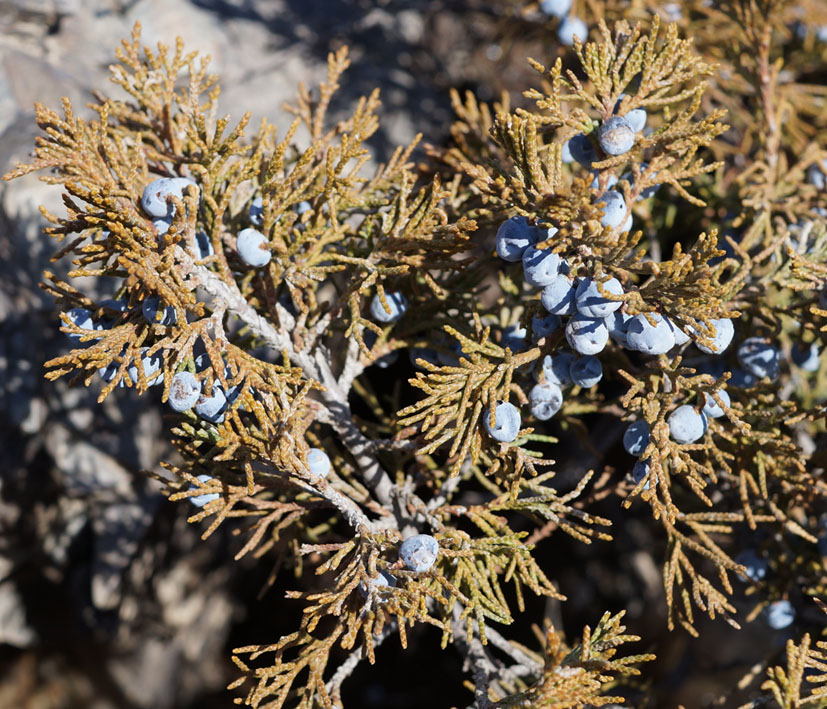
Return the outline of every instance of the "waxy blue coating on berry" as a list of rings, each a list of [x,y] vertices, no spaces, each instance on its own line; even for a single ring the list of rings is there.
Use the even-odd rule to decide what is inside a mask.
[[[142,193],[141,204],[144,211],[152,217],[157,218],[171,219],[175,212],[174,204],[166,202],[166,196],[173,196],[183,199],[184,190],[187,186],[197,184],[188,178],[175,178],[158,178],[147,185]]]
[[[569,315],[573,315],[577,311],[575,298],[577,282],[571,280],[566,276],[561,274],[553,281],[543,289],[541,296],[541,301],[544,308],[550,313],[562,316]]]
[[[418,534],[407,539],[400,545],[399,552],[399,558],[409,570],[416,572],[424,572],[429,570],[434,564],[438,556],[439,546],[437,541],[433,536],[426,534]]]
[[[168,231],[171,225],[171,219],[163,218],[158,218],[153,220],[153,226],[157,231],[159,235],[165,235]]]
[[[159,324],[165,326],[174,325],[177,321],[177,315],[174,306],[166,306],[163,310],[159,317],[159,310],[160,300],[159,296],[151,296],[143,301],[142,306],[142,314],[149,324]]]
[[[691,340],[690,336],[683,331],[672,319],[665,317],[665,319],[671,330],[675,341],[675,345],[682,346]]]
[[[563,163],[568,164],[574,162],[574,158],[571,151],[568,139],[562,144],[561,153],[561,159]]]
[[[549,380],[545,380],[535,385],[529,392],[529,406],[531,413],[536,419],[545,421],[551,418],[558,412],[562,405],[563,401],[563,395],[559,386]]]
[[[218,499],[221,496],[217,493],[206,493],[201,495],[191,497],[187,499],[196,507],[203,507],[208,503]],[[210,475],[203,474],[196,477],[201,483],[206,483],[213,479]],[[196,485],[191,485],[189,489],[197,489]]]
[[[819,344],[815,342],[804,344],[796,342],[793,346],[791,352],[791,358],[794,364],[805,371],[813,373],[818,371],[820,367],[820,353]]]
[[[752,337],[746,339],[739,347],[737,352],[739,363],[750,373],[759,379],[764,378],[774,379],[779,375],[780,355],[779,350],[764,339],[759,337]]]
[[[544,316],[534,315],[532,318],[532,328],[533,338],[535,342],[542,338],[547,336],[559,329],[562,323],[560,317],[554,314],[550,313]]]
[[[707,429],[707,420],[705,415],[698,412],[692,405],[682,405],[673,411],[669,416],[667,420],[673,440],[680,444],[691,444],[703,437]]]
[[[572,362],[575,360],[575,355],[569,352],[558,352],[553,355],[545,355],[542,361],[541,370],[545,380],[554,383],[561,387],[569,386],[572,383],[570,371]]]
[[[512,404],[508,402],[499,402],[495,408],[496,422],[492,427],[490,416],[490,407],[486,407],[482,414],[482,420],[483,428],[490,437],[499,442],[511,442],[515,440],[519,432],[521,425],[521,418],[519,410]]]
[[[310,448],[307,454],[307,461],[309,469],[312,474],[322,478],[326,478],[330,471],[331,467],[331,462],[326,452],[318,448]]]
[[[223,422],[228,403],[226,395],[219,382],[214,381],[212,389],[212,395],[208,397],[203,393],[194,407],[195,414],[211,423],[219,423]]]
[[[168,398],[168,403],[175,411],[182,412],[190,409],[198,403],[201,393],[201,384],[197,377],[188,371],[183,371],[177,373],[173,378],[170,386]]]
[[[363,597],[367,598],[371,592],[377,592],[384,588],[392,588],[397,586],[397,580],[393,575],[384,570],[379,570],[377,576],[368,580],[366,587],[364,582],[360,582],[358,588]]]
[[[586,135],[582,134],[577,134],[568,141],[569,149],[572,156],[577,162],[585,167],[590,168],[592,163],[599,160],[596,149]]]
[[[766,576],[769,569],[769,563],[763,558],[753,549],[745,549],[734,558],[735,562],[747,568],[744,575],[754,582],[762,581]]]
[[[599,197],[598,201],[604,203],[603,212],[603,216],[601,219],[601,226],[613,228],[618,227],[627,220],[626,214],[627,208],[623,195],[619,192],[614,190],[609,190]]]
[[[781,600],[770,604],[766,611],[767,622],[770,627],[776,630],[780,630],[786,628],[794,622],[795,616],[795,612],[791,603],[787,600]]]
[[[696,342],[697,348],[707,354],[721,354],[729,347],[734,335],[734,326],[731,319],[727,318],[721,318],[719,319],[713,319],[711,323],[715,329],[715,333],[712,339],[712,346],[708,347]]]
[[[613,174],[609,174],[605,184],[604,190],[610,189],[615,186],[618,182],[618,178]],[[590,186],[592,190],[600,191],[599,180],[599,174],[597,170],[593,171],[594,177]]]
[[[143,368],[145,378],[148,386],[154,386],[163,383],[163,374],[162,372],[156,376],[163,364],[163,359],[160,352],[155,352],[150,356],[146,354],[150,348],[144,347],[141,350],[141,357],[140,361]],[[127,373],[133,384],[138,384],[139,378],[139,370],[135,362],[127,368]]]
[[[645,315],[641,314],[633,317],[628,324],[626,334],[627,347],[651,355],[664,354],[670,350],[675,344],[674,336],[671,328],[664,318],[658,314],[650,314],[656,323],[653,327]]]
[[[267,239],[265,235],[255,229],[247,228],[238,233],[236,247],[239,256],[248,265],[256,268],[266,266],[270,261],[272,257],[271,253],[267,248]]]
[[[578,313],[571,318],[567,324],[565,330],[566,339],[571,347],[581,355],[594,355],[603,350],[608,341],[608,329],[604,319],[590,318]]]
[[[633,317],[619,310],[617,310],[605,319],[611,339],[622,347],[627,347],[627,334],[628,326]]]
[[[573,46],[575,35],[582,43],[588,39],[588,28],[585,22],[578,17],[568,16],[561,21],[556,34],[560,42],[568,46]]]
[[[394,322],[401,318],[407,310],[408,302],[405,296],[400,292],[391,292],[385,291],[385,299],[389,309],[386,308],[378,294],[374,295],[370,307],[370,312],[373,318],[378,321],[384,323],[389,323]]]
[[[524,278],[529,285],[540,288],[550,284],[556,279],[560,272],[561,262],[560,256],[549,249],[539,249],[530,244],[525,250],[522,257]]]
[[[509,262],[516,262],[521,261],[523,254],[528,247],[536,243],[540,235],[536,229],[529,225],[525,217],[519,216],[514,216],[505,221],[499,228],[496,235],[496,253],[502,259]]]
[[[572,362],[570,368],[570,373],[573,383],[581,388],[588,389],[596,385],[602,379],[603,373],[602,364],[598,358],[589,355],[577,359]]]
[[[261,196],[257,196],[251,203],[248,212],[250,222],[255,226],[260,226],[263,222],[263,200]]]
[[[92,318],[92,312],[85,308],[77,307],[71,309],[66,313],[69,321],[77,327],[86,330],[96,330],[95,324]],[[64,334],[73,342],[80,342],[83,335],[76,333],[68,333]]]
[[[643,420],[638,420],[629,425],[624,433],[623,440],[623,444],[626,451],[631,455],[638,457],[643,454],[650,441],[650,428],[648,423]]]
[[[598,138],[601,148],[607,155],[616,156],[624,154],[630,150],[634,145],[635,139],[635,132],[627,119],[622,116],[611,116],[602,123],[598,131]]]
[[[647,116],[645,109],[641,108],[636,108],[620,114],[621,102],[628,94],[622,93],[615,105],[614,109],[615,113],[624,117],[635,133],[642,132],[646,124]]]
[[[705,393],[703,396],[704,405],[702,410],[704,414],[710,418],[719,418],[724,416],[724,410],[710,395]],[[729,407],[731,403],[731,399],[727,391],[723,389],[716,391],[717,396],[722,400],[727,407]]]
[[[590,318],[604,318],[621,307],[624,301],[619,300],[609,300],[602,295],[601,291],[615,295],[623,295],[623,289],[621,283],[615,278],[611,278],[599,284],[596,280],[589,278],[584,278],[579,283],[575,293],[575,300],[577,309],[580,314]]]
[[[572,0],[540,0],[539,7],[540,11],[547,15],[555,17],[559,19],[566,15],[569,11],[572,4]]]

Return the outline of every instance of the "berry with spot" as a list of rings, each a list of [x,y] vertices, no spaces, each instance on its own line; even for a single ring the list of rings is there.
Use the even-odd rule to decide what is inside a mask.
[[[310,448],[307,454],[307,462],[311,474],[322,478],[326,478],[330,471],[331,467],[331,463],[329,457],[322,449],[316,448]]]
[[[665,354],[674,346],[675,341],[672,329],[663,317],[656,313],[650,315],[655,322],[654,327],[649,321],[646,315],[642,314],[633,317],[628,324],[626,334],[627,345],[629,349],[636,350],[650,355]]]
[[[175,208],[172,202],[167,202],[167,197],[173,196],[183,200],[185,187],[197,184],[188,178],[176,177],[172,178],[158,178],[147,185],[142,194],[141,205],[146,213],[155,218],[171,219],[175,213]]]
[[[529,285],[540,288],[550,284],[560,275],[561,258],[549,249],[538,249],[533,244],[526,248],[522,256],[524,279]]]
[[[571,379],[575,385],[585,389],[589,389],[599,383],[603,375],[602,365],[599,359],[593,356],[584,356],[573,361],[570,368]]]
[[[545,421],[551,418],[558,412],[562,405],[563,401],[563,394],[559,386],[551,381],[545,380],[535,385],[529,392],[529,407],[532,414],[536,419]]]
[[[201,396],[201,383],[195,375],[187,371],[183,371],[177,373],[173,378],[169,388],[168,403],[176,412],[183,412],[188,410],[197,404]]]
[[[535,342],[550,335],[561,327],[561,320],[559,316],[551,313],[544,316],[536,315],[532,316],[532,330],[533,338]]]
[[[426,534],[418,534],[407,539],[402,543],[399,549],[399,558],[409,570],[419,573],[427,571],[433,566],[438,556],[439,546],[437,541],[433,536]]]
[[[794,364],[805,371],[813,373],[818,371],[820,367],[820,353],[819,344],[816,342],[805,344],[796,342],[793,346],[791,353],[791,358]]]
[[[625,117],[615,115],[605,120],[601,125],[598,132],[598,138],[601,149],[608,155],[615,156],[621,155],[627,152],[634,146],[635,138],[635,131],[629,121]]]
[[[268,243],[266,236],[256,229],[247,228],[238,233],[236,245],[237,251],[242,260],[248,265],[256,268],[265,266],[270,262],[272,255],[267,247]]]
[[[602,209],[603,213],[601,220],[601,224],[605,227],[615,228],[621,226],[627,219],[627,206],[622,194],[615,190],[609,190],[598,199],[605,205]]]
[[[623,300],[611,300],[602,295],[606,293],[619,296],[623,294],[622,284],[613,277],[600,283],[591,278],[583,278],[578,285],[575,294],[576,309],[581,315],[591,318],[605,318],[622,306]]]
[[[211,397],[204,394],[201,395],[194,407],[195,413],[201,418],[211,423],[222,423],[225,417],[225,413],[228,407],[227,397],[223,389],[218,381],[214,381],[212,388]]]
[[[521,418],[519,410],[512,403],[501,401],[497,405],[495,411],[496,422],[492,425],[490,407],[486,407],[482,414],[482,421],[483,427],[487,434],[493,439],[500,442],[512,442],[517,438],[521,425]]]
[[[603,350],[608,341],[608,329],[604,319],[586,317],[578,313],[570,319],[566,326],[565,331],[566,338],[570,346],[578,353],[584,355],[594,355]]]

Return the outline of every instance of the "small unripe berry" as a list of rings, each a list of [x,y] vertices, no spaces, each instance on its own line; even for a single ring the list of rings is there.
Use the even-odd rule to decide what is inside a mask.
[[[668,416],[668,423],[672,437],[678,444],[691,444],[703,437],[707,428],[707,420],[705,415],[696,411],[694,407],[690,405],[681,405]]]
[[[521,425],[521,418],[519,410],[512,403],[500,401],[495,408],[496,421],[494,425],[491,424],[490,407],[486,407],[482,414],[482,420],[483,428],[490,437],[499,442],[512,442],[517,438]]]
[[[312,474],[322,478],[326,478],[330,471],[331,465],[328,455],[322,450],[318,448],[310,448],[307,454],[307,461],[309,469]]]
[[[608,329],[604,320],[596,318],[589,318],[578,313],[570,319],[566,326],[565,331],[566,338],[571,348],[580,354],[587,355],[594,355],[603,350],[608,341]]]
[[[563,400],[563,395],[559,386],[548,379],[535,385],[529,392],[529,405],[532,415],[539,420],[547,420],[554,416],[562,406]]]
[[[182,412],[191,409],[198,401],[201,395],[201,383],[193,374],[187,371],[183,371],[177,373],[173,378],[170,386],[168,398],[168,403],[175,411]]]
[[[529,225],[525,217],[517,216],[510,218],[500,226],[496,235],[496,253],[502,259],[509,262],[517,262],[521,260],[526,249],[537,242],[539,235],[538,231]]]
[[[255,229],[247,228],[238,233],[236,246],[237,251],[242,260],[251,267],[262,267],[267,265],[270,261],[272,256],[271,252],[267,249],[267,239],[265,235]]]
[[[416,572],[424,572],[430,569],[435,562],[438,555],[439,547],[437,540],[433,536],[426,534],[418,534],[407,539],[402,543],[399,549],[399,557],[409,570]]]
[[[607,155],[615,156],[623,154],[627,152],[634,146],[635,138],[635,132],[627,119],[621,116],[612,116],[604,121],[601,125],[598,132],[598,137],[601,148]]]
[[[407,310],[408,304],[406,297],[400,292],[391,292],[385,291],[385,297],[387,309],[377,293],[373,298],[370,307],[370,312],[373,318],[378,321],[384,323],[389,323],[394,322],[402,317]]]
[[[573,361],[570,368],[570,374],[574,384],[583,388],[588,389],[599,383],[603,375],[602,365],[599,359],[593,356],[584,356]]]
[[[650,428],[648,423],[642,419],[634,422],[627,427],[623,437],[623,443],[624,447],[629,454],[638,457],[643,453],[649,444],[650,438]]]
[[[601,291],[615,295],[623,295],[623,287],[616,278],[611,278],[599,284],[593,278],[583,278],[576,289],[575,298],[576,306],[579,313],[589,318],[604,318],[622,306],[623,300],[609,300],[602,295]]]

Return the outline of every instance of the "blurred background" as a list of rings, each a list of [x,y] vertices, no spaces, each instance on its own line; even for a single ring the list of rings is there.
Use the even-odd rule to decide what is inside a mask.
[[[270,570],[267,559],[231,561],[239,545],[228,523],[204,543],[199,528],[186,523],[190,505],[169,503],[139,470],[156,470],[170,450],[160,401],[120,389],[98,406],[96,385],[88,389],[45,380],[42,362],[69,351],[54,305],[37,287],[44,268],[65,272],[66,264],[50,264],[56,245],[43,235],[39,205],[60,211],[60,191],[31,175],[0,186],[0,707],[224,707],[233,701],[224,688],[235,676],[229,650],[239,645],[272,641],[295,626],[294,603],[284,600],[284,591],[302,583],[289,576],[262,593]],[[555,37],[556,23],[527,2],[315,0],[0,0],[0,173],[28,158],[37,132],[33,117],[35,100],[55,109],[66,95],[82,116],[94,89],[108,91],[108,67],[115,59],[115,49],[139,19],[148,45],[184,37],[186,49],[211,54],[213,71],[221,76],[221,109],[236,121],[249,109],[253,131],[263,115],[283,129],[290,123],[280,106],[293,98],[298,81],[311,85],[324,78],[326,54],[346,43],[353,62],[334,105],[334,116],[378,85],[383,101],[381,130],[370,141],[378,163],[420,132],[427,143],[446,143],[452,114],[448,89],[473,90],[481,100],[496,100],[507,86],[515,104],[532,79],[526,55],[548,63],[564,50]],[[652,538],[647,507],[625,512],[614,497],[594,510],[614,520],[618,546],[589,549],[565,539],[549,539],[541,556],[569,599],[563,614],[570,640],[605,610],[627,609],[630,629],[645,636],[637,652],[658,648],[660,657],[647,679],[664,706],[711,704],[754,664],[777,654],[786,636],[750,626],[736,637],[726,625],[701,623],[702,641],[666,631],[661,579],[662,539]],[[377,666],[360,668],[346,686],[346,707],[465,707],[473,697],[460,683],[461,659],[451,650],[438,653],[439,633],[426,629],[411,634],[411,652],[403,653],[393,639],[383,644]],[[515,636],[530,644],[532,624],[560,611],[532,601]],[[630,2],[630,6],[674,15],[676,3]],[[427,673],[428,682],[396,681],[405,665]],[[593,462],[585,453],[572,456],[580,472]]]

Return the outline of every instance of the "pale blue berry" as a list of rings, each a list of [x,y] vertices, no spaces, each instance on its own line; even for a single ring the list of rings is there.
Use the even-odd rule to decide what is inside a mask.
[[[623,287],[616,278],[613,277],[599,284],[596,280],[589,278],[582,279],[578,285],[575,295],[576,308],[581,315],[591,318],[604,318],[621,307],[624,301],[607,299],[601,292],[617,295],[623,295]]]
[[[665,317],[665,319],[671,330],[675,341],[675,345],[681,346],[690,341],[691,337],[679,327],[672,319]]]
[[[633,225],[633,215],[629,214],[622,226],[620,230],[622,232],[628,232],[632,231]]]
[[[575,385],[585,389],[589,389],[599,383],[603,375],[602,365],[599,359],[593,356],[584,356],[573,361],[570,368],[570,375],[572,380]]]
[[[541,301],[544,308],[550,313],[562,316],[567,315],[572,315],[577,311],[575,298],[576,290],[576,284],[566,276],[561,274],[553,281],[542,290]]]
[[[364,582],[360,582],[358,587],[361,594],[366,598],[372,593],[379,592],[383,589],[396,587],[397,581],[393,575],[384,570],[379,570],[377,576],[367,581],[367,587]]]
[[[327,454],[322,450],[318,448],[310,448],[307,454],[307,463],[311,474],[322,478],[326,478],[330,471],[331,467],[331,463]]]
[[[530,244],[525,250],[522,257],[524,276],[525,281],[530,285],[540,288],[548,285],[554,281],[560,273],[561,261],[560,256],[549,249],[539,249]]]
[[[791,603],[787,600],[781,600],[770,604],[766,611],[767,622],[770,627],[776,630],[780,630],[788,627],[794,622],[795,616],[795,612]]]
[[[540,11],[547,15],[555,17],[559,19],[565,16],[569,11],[572,4],[572,0],[540,0],[539,7]]]
[[[383,304],[379,294],[376,294],[371,301],[370,312],[373,318],[378,321],[384,323],[389,323],[394,322],[401,318],[407,310],[408,302],[405,296],[400,292],[391,292],[385,291],[385,298],[388,308]]]
[[[793,346],[791,353],[791,359],[795,365],[807,372],[817,372],[820,367],[820,354],[819,343],[815,342],[805,344],[796,342]]]
[[[500,226],[496,235],[496,253],[502,259],[509,262],[516,262],[521,261],[523,254],[528,247],[536,243],[539,235],[537,230],[529,225],[525,217],[521,216],[513,216]]]
[[[568,139],[562,144],[561,153],[561,159],[563,163],[568,164],[574,162],[574,158],[571,151]]]
[[[429,570],[434,564],[438,556],[439,546],[437,541],[433,536],[426,534],[418,534],[407,539],[400,545],[399,552],[399,558],[409,570],[421,573]]]
[[[499,442],[511,442],[515,440],[519,432],[521,425],[521,418],[519,410],[512,403],[500,401],[497,405],[495,410],[496,420],[495,424],[491,425],[490,411],[490,407],[486,407],[482,414],[482,420],[483,428],[490,437]]]
[[[163,365],[163,359],[160,352],[156,352],[150,356],[147,353],[149,348],[143,347],[141,350],[140,362],[143,369],[146,382],[148,386],[154,386],[163,383],[163,372],[158,373],[161,369]],[[127,369],[127,373],[133,384],[138,384],[139,378],[139,370],[134,361]]]
[[[177,321],[177,314],[173,306],[166,306],[160,311],[160,300],[159,296],[150,296],[143,301],[142,306],[142,313],[147,322],[151,324],[159,324],[165,326],[174,325]]]
[[[731,319],[725,318],[713,319],[711,323],[714,328],[714,334],[712,337],[712,345],[709,347],[696,342],[696,346],[703,352],[707,354],[721,354],[729,347],[734,335],[734,326]]]
[[[197,377],[188,371],[183,371],[177,373],[173,378],[170,386],[168,398],[168,403],[175,411],[182,412],[190,409],[195,406],[201,396],[201,384]]]
[[[222,423],[225,417],[225,413],[228,407],[227,397],[219,382],[214,380],[211,396],[204,394],[201,395],[194,407],[195,413],[201,418],[211,423]]]
[[[575,360],[575,355],[569,352],[558,352],[553,355],[545,355],[542,362],[541,370],[545,381],[556,384],[561,387],[566,387],[572,383],[570,371],[572,362]]]
[[[306,212],[311,210],[311,204],[307,201],[301,201],[297,206],[297,212],[300,216]]]
[[[195,240],[196,250],[198,254],[198,258],[202,260],[214,255],[214,250],[212,242],[206,232],[202,230],[198,230],[195,235]]]
[[[627,208],[623,196],[620,192],[613,190],[609,190],[599,198],[599,202],[604,203],[603,211],[603,215],[601,219],[601,225],[612,228],[621,226],[626,219],[626,214]]]
[[[590,318],[578,313],[570,319],[566,326],[565,331],[566,338],[570,346],[578,353],[584,355],[594,355],[603,350],[608,341],[608,329],[604,320],[597,318]]]
[[[217,493],[205,493],[205,494],[194,496],[187,499],[196,507],[203,507],[210,502],[219,499],[220,495]],[[211,476],[204,474],[197,476],[197,480],[202,483],[206,483],[213,479]],[[195,485],[191,485],[189,490],[198,489]]]
[[[529,392],[529,405],[531,413],[536,419],[545,421],[551,418],[558,412],[562,405],[563,401],[563,395],[559,386],[551,381],[547,379],[535,385]]]
[[[806,171],[806,179],[807,183],[814,186],[819,190],[824,190],[827,185],[827,177],[818,165],[814,164],[808,167]]]
[[[631,455],[638,457],[642,454],[648,446],[650,441],[650,428],[648,423],[642,419],[634,422],[627,427],[623,437],[623,444],[626,451]]]
[[[568,16],[562,20],[558,28],[557,35],[560,42],[568,46],[573,46],[575,36],[582,41],[588,40],[588,28],[585,22],[578,17]]]
[[[623,347],[628,347],[627,336],[628,326],[632,319],[631,316],[620,310],[617,310],[606,318],[606,323],[611,339],[619,345]]]
[[[703,437],[707,428],[707,420],[705,415],[698,412],[692,405],[681,405],[668,416],[668,424],[672,438],[679,444],[691,444]]]
[[[602,150],[608,155],[615,156],[621,155],[627,152],[634,146],[635,138],[635,132],[627,119],[622,116],[611,116],[602,123],[598,132],[598,140]]]
[[[545,316],[534,315],[532,318],[532,328],[533,338],[535,342],[544,337],[559,329],[561,325],[561,320],[559,316],[550,313]]]
[[[582,134],[577,134],[568,141],[569,149],[572,156],[577,162],[585,167],[591,168],[591,164],[599,160],[596,150],[592,143],[586,135]]]
[[[251,228],[247,228],[238,233],[236,246],[238,254],[245,263],[253,267],[261,267],[265,266],[270,262],[272,255],[267,247],[268,243],[266,236],[257,230]]]
[[[609,174],[609,175],[606,181],[605,189],[610,189],[615,186],[618,182],[618,178],[613,174]],[[599,190],[600,188],[599,182],[600,176],[598,171],[593,171],[594,177],[590,186],[594,190]]]
[[[754,549],[746,549],[738,554],[735,558],[736,563],[744,566],[746,570],[744,575],[751,580],[755,582],[762,581],[767,575],[769,568],[769,564],[765,559],[758,555]]]
[[[158,178],[147,185],[142,194],[141,205],[146,213],[155,218],[171,219],[175,212],[175,207],[171,202],[167,202],[167,196],[183,198],[184,190],[189,184],[194,186],[195,182],[187,178],[174,177],[176,178]]]
[[[737,351],[738,359],[744,369],[758,378],[764,378],[775,379],[779,374],[780,355],[779,350],[771,345],[764,338],[756,337],[746,338]]]
[[[152,221],[154,227],[159,235],[165,235],[168,231],[171,225],[171,218],[157,218]]]
[[[642,132],[646,124],[647,116],[645,109],[641,108],[636,108],[621,114],[619,113],[622,101],[628,94],[622,93],[615,105],[614,111],[625,118],[635,133]]]
[[[724,409],[717,403],[713,397],[705,393],[703,397],[704,404],[703,409],[703,413],[710,418],[719,418],[725,415]],[[721,399],[726,406],[729,407],[731,403],[731,399],[727,391],[723,389],[716,391],[717,396]]]
[[[658,314],[650,314],[656,324],[652,326],[645,315],[641,314],[633,317],[628,324],[626,334],[627,347],[650,355],[664,354],[670,350],[675,344],[674,336],[671,328],[664,318]]]
[[[77,327],[84,330],[96,330],[95,324],[92,318],[92,312],[85,308],[77,307],[69,310],[66,314],[70,322]],[[68,333],[64,334],[73,342],[81,342],[81,338],[85,335],[77,333]],[[100,338],[91,338],[95,340]]]

